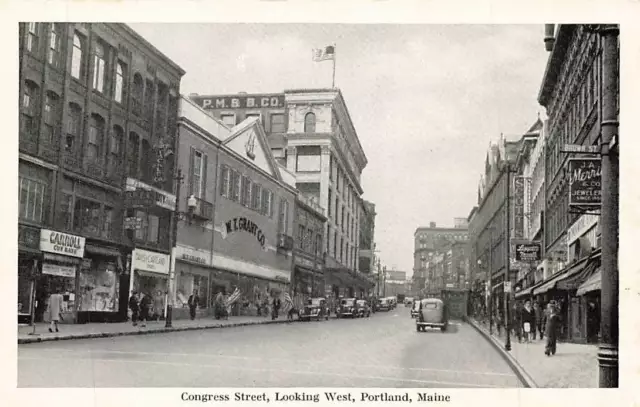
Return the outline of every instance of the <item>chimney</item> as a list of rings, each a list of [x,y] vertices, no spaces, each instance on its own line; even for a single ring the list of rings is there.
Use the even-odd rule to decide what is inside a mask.
[[[432,228],[436,228],[436,222],[430,222],[429,227]]]
[[[553,24],[545,24],[545,35],[544,39],[545,47],[546,51],[551,52],[553,49],[555,41],[555,35],[554,33],[555,29],[555,25]]]

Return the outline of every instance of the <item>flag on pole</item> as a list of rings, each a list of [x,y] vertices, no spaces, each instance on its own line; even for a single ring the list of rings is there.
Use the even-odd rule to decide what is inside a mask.
[[[312,50],[313,56],[313,61],[318,62],[324,61],[327,60],[335,60],[335,46],[331,45],[323,48],[315,49]]]
[[[285,291],[284,295],[283,314],[287,314],[294,306],[292,299],[289,293]]]
[[[226,307],[228,307],[232,305],[240,298],[241,294],[240,290],[237,288],[236,288],[233,293],[229,296],[225,304]]]

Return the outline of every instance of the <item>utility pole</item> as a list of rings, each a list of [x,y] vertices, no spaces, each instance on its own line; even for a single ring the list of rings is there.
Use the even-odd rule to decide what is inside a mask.
[[[510,175],[511,171],[510,164],[506,156],[506,174],[507,178],[506,193],[506,231],[505,235],[506,241],[505,274],[503,282],[503,289],[505,313],[505,321],[504,325],[506,332],[505,350],[510,352],[511,348],[510,331],[511,323],[509,298],[511,294],[510,259],[510,246],[511,242],[510,240],[511,236],[510,225],[510,207],[511,201],[510,196],[511,190],[510,185],[511,179]],[[505,290],[509,282],[509,291]]]
[[[492,284],[492,275],[493,257],[492,253],[493,251],[493,225],[489,230],[490,234],[489,257],[489,263],[487,267],[488,298],[489,326],[489,331],[491,336],[493,333],[493,302],[492,293],[493,289]]]
[[[603,42],[602,84],[601,157],[602,174],[601,183],[601,244],[602,248],[601,257],[602,268],[601,287],[601,340],[598,353],[599,373],[599,388],[617,388],[619,373],[618,344],[619,323],[618,307],[619,303],[618,268],[619,226],[618,222],[619,204],[619,187],[618,114],[617,107],[619,74],[618,70],[619,52],[618,48],[619,26],[613,24],[597,26],[597,31],[601,34]]]
[[[174,179],[177,183],[176,188],[176,204],[173,212],[172,213],[172,230],[170,236],[170,249],[171,247],[170,262],[169,285],[168,291],[167,312],[165,318],[165,328],[172,328],[172,311],[174,299],[175,269],[175,261],[178,232],[178,223],[181,215],[180,213],[179,206],[181,189],[181,185],[184,178],[181,169],[178,169]]]

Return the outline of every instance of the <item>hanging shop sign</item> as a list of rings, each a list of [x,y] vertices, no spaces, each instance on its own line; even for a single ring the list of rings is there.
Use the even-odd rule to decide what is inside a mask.
[[[171,210],[175,210],[176,206],[176,197],[172,194],[132,178],[127,178],[126,185],[125,199],[127,206],[156,206]]]
[[[212,266],[211,260],[211,256],[210,252],[206,251],[183,246],[176,246],[176,258],[182,260],[192,263],[200,264],[204,266]]]
[[[513,238],[522,238],[524,234],[524,194],[525,178],[520,176],[513,178],[514,186],[513,196],[514,200],[513,207]]]
[[[40,250],[47,252],[80,258],[84,257],[85,242],[85,238],[65,233],[44,229],[42,229],[40,233]]]
[[[568,164],[569,190],[569,205],[581,207],[590,206],[601,206],[601,160],[598,158],[582,158],[580,159],[569,159]]]
[[[169,273],[170,256],[167,254],[160,253],[139,249],[135,249],[132,253],[132,269],[135,269],[152,272],[165,274]]]
[[[197,104],[204,109],[233,109],[256,108],[284,108],[285,104],[285,98],[284,94],[268,94],[264,95],[231,96],[219,97],[199,97],[195,96],[190,98]]]
[[[237,217],[232,219],[225,222],[222,228],[223,231],[222,235],[225,240],[229,235],[238,231],[242,231],[253,235],[260,244],[263,249],[266,243],[266,237],[262,231],[255,223],[248,219],[243,217]]]
[[[42,263],[42,274],[46,274],[70,278],[74,278],[76,274],[76,267],[72,266],[68,266],[46,263]]]
[[[515,244],[515,253],[516,261],[523,262],[530,262],[537,261],[541,260],[541,244],[534,242],[529,243]]]

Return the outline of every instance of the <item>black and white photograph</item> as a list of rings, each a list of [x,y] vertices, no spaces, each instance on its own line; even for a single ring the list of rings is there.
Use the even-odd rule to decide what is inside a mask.
[[[620,295],[634,283],[620,280],[620,113],[626,25],[606,17],[602,23],[553,18],[522,22],[455,23],[242,21],[183,22],[136,20],[122,13],[121,19],[30,19],[26,13],[13,22],[16,69],[9,97],[17,114],[17,141],[6,156],[18,164],[4,176],[19,193],[7,227],[17,220],[18,232],[3,270],[12,277],[4,295],[17,302],[16,391],[47,389],[174,389],[170,406],[192,402],[246,404],[450,403],[454,389],[592,389],[621,387],[620,365],[635,357],[632,349],[620,350]]]

